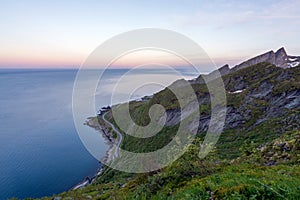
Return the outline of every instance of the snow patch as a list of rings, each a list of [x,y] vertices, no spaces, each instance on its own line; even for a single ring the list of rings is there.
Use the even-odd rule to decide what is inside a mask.
[[[294,62],[292,63],[288,63],[289,67],[292,67],[290,68],[298,66],[300,63],[300,62]]]
[[[241,90],[239,90],[232,92],[229,91],[228,93],[233,94],[235,94],[243,92],[245,89]]]
[[[288,58],[289,61],[293,62],[298,60],[298,58]]]

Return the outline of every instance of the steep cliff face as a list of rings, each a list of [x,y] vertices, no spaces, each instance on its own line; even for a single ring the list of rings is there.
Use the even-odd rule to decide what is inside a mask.
[[[264,62],[245,68],[231,72],[222,77],[225,85],[227,98],[227,109],[226,120],[224,130],[231,129],[245,129],[250,130],[269,120],[282,117],[285,117],[285,120],[289,120],[290,127],[283,127],[282,130],[277,130],[280,132],[290,129],[295,129],[300,128],[300,118],[296,113],[300,111],[300,67],[289,68],[285,69],[277,67],[269,63]],[[199,82],[194,82],[192,84],[196,92],[200,106],[201,115],[200,120],[199,133],[203,132],[207,130],[210,119],[210,96],[208,92],[205,88],[205,83]],[[167,126],[174,126],[180,122],[180,109],[177,108],[167,110]],[[164,96],[162,90],[161,99]]]
[[[108,168],[104,172],[101,177],[97,178],[94,184],[80,190],[73,191],[62,194],[62,197],[84,197],[108,199],[114,196],[123,199],[142,199],[146,197],[157,199],[231,199],[236,197],[244,199],[299,199],[299,194],[300,132],[300,65],[296,63],[292,66],[286,59],[292,62],[297,62],[298,57],[292,58],[286,55],[285,50],[281,49],[275,53],[270,52],[244,64],[240,69],[231,70],[227,64],[220,69],[226,92],[227,102],[227,108],[225,126],[213,151],[204,159],[200,159],[198,155],[211,118],[210,94],[203,78],[205,77],[213,81],[216,71],[208,75],[200,75],[197,79],[189,81],[193,88],[200,106],[193,102],[187,103],[184,112],[189,113],[195,109],[199,109],[201,114],[199,120],[198,133],[194,143],[190,145],[184,155],[169,166],[156,172],[138,175],[124,173]],[[149,111],[152,105],[161,104],[166,110],[167,119],[164,128],[154,136],[147,138],[138,138],[124,134],[121,148],[131,152],[151,152],[157,149],[161,149],[173,139],[181,122],[182,111],[175,96],[170,89],[167,88],[141,101],[130,101],[130,113],[136,124],[145,126],[150,122]],[[179,80],[173,83],[171,87],[182,88],[184,93],[185,81]],[[109,120],[114,121],[113,116],[109,114]],[[269,62],[256,63],[267,59]],[[190,128],[195,128],[190,123]]]
[[[222,76],[226,92],[227,104],[226,102],[225,124],[214,122],[214,129],[223,131],[218,141],[217,150],[219,154],[222,158],[231,159],[240,155],[240,145],[247,141],[253,141],[259,144],[275,139],[286,132],[291,131],[299,130],[300,126],[300,66],[289,68],[281,68],[266,62],[264,62],[234,71]],[[206,84],[195,80],[190,82],[197,96],[198,105],[191,102],[181,109],[175,95],[167,88],[153,95],[153,97],[145,102],[131,102],[131,115],[136,123],[145,126],[150,122],[149,111],[152,105],[161,104],[166,110],[166,121],[164,130],[158,133],[155,137],[139,140],[125,136],[125,146],[136,146],[136,144],[146,149],[150,145],[152,150],[159,144],[160,147],[168,143],[172,138],[182,120],[181,116],[192,111],[199,109],[200,115],[198,123],[191,122],[186,125],[186,131],[194,134],[193,130],[197,130],[197,134],[200,138],[205,136],[211,122],[211,97]],[[173,86],[182,87],[177,81]],[[230,149],[230,152],[224,151],[224,149]],[[220,112],[222,117],[224,112]],[[213,110],[218,108],[217,105]]]
[[[266,53],[260,55],[250,59],[232,68],[232,71],[236,71],[262,62],[268,62],[278,67],[285,68],[294,67],[298,65],[299,65],[300,59],[300,57],[296,56],[288,56],[284,48],[280,48],[278,51],[274,52],[275,51],[270,51]]]
[[[227,122],[225,128],[236,128],[251,129],[266,121],[281,117],[285,117],[285,119],[290,119],[290,124],[295,126],[296,129],[300,127],[300,118],[294,114],[300,111],[300,83],[299,85],[300,78],[299,67],[286,69],[279,68],[273,65],[266,63],[263,63],[254,65],[236,72],[234,72],[224,77],[225,86],[227,91],[228,105]]]
[[[268,62],[274,64],[275,62],[275,53],[272,51],[270,51],[265,53],[250,59],[232,68],[232,71],[236,71],[250,66],[253,65],[263,62]]]
[[[197,99],[191,99],[186,92],[186,85],[184,80],[179,80],[175,82],[170,86],[155,94],[150,98],[145,101],[133,101],[129,103],[130,109],[130,114],[136,125],[145,126],[150,123],[149,111],[152,106],[156,104],[162,105],[166,111],[164,115],[156,121],[164,128],[158,133],[152,137],[140,139],[125,134],[122,148],[130,151],[134,149],[137,144],[142,148],[142,152],[152,151],[158,147],[162,147],[166,144],[171,141],[178,128],[181,123],[196,111],[200,110],[200,117],[195,119],[196,121],[183,122],[187,132],[201,136],[206,134],[208,130],[209,124],[213,122],[215,130],[222,130],[220,141],[227,145],[227,140],[236,140],[236,145],[230,145],[232,158],[238,154],[238,146],[245,140],[255,138],[259,143],[266,140],[273,139],[287,131],[300,129],[300,65],[296,67],[282,68],[268,62],[262,62],[260,63],[234,70],[230,69],[228,65],[222,67],[221,72],[227,98],[226,107],[226,112],[217,109],[222,106],[211,107],[211,96],[204,80],[215,81],[215,71],[207,75],[200,75],[197,79],[189,81],[196,95]],[[286,54],[283,48],[275,53],[270,53],[253,60],[249,63],[268,58],[270,61],[275,62],[279,65],[286,63]],[[216,112],[218,116],[225,116],[225,125],[221,122],[212,120],[211,115],[212,108]],[[185,101],[185,105],[183,107],[179,105],[179,101],[171,88],[175,88]],[[160,119],[166,116],[165,120]],[[220,148],[223,148],[221,143]]]
[[[297,67],[300,63],[300,56],[291,56],[287,54],[284,48],[281,48],[275,52],[274,51],[270,51],[263,54],[257,56],[241,63],[231,68],[228,64],[225,65],[210,73],[205,75],[201,75],[195,79],[190,81],[190,83],[196,84],[203,84],[205,83],[204,78],[210,78],[218,76],[223,76],[237,71],[260,63],[265,62],[275,65],[277,67],[284,68],[282,69]]]

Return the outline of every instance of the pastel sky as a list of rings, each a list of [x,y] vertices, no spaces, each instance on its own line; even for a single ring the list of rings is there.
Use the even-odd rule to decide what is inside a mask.
[[[204,49],[217,65],[222,65],[228,63],[232,65],[265,51],[274,50],[284,46],[290,55],[300,55],[300,10],[300,0],[254,0],[250,1],[230,0],[153,0],[149,1],[137,0],[104,1],[96,0],[63,0],[40,1],[26,0],[22,1],[12,0],[0,0],[0,67],[5,68],[27,67],[32,68],[42,67],[47,68],[51,67],[58,68],[78,67],[96,47],[106,40],[120,33],[140,28],[160,28],[173,30],[185,35],[195,41]]]

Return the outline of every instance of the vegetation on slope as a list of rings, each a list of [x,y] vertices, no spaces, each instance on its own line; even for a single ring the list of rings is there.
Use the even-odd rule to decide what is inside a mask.
[[[227,119],[224,130],[214,150],[204,159],[198,158],[198,153],[206,132],[204,127],[199,132],[193,144],[189,145],[184,155],[169,166],[156,172],[141,174],[130,174],[106,168],[101,176],[97,178],[94,184],[78,190],[65,192],[59,195],[62,199],[74,198],[79,199],[210,199],[300,199],[300,132],[299,127],[300,117],[299,105],[293,105],[293,95],[297,96],[300,89],[300,72],[299,67],[284,69],[278,68],[268,63],[262,63],[227,74],[223,78],[227,92],[228,108]],[[148,114],[150,107],[157,103],[162,104],[168,112],[180,112],[177,100],[172,92],[167,88],[156,94],[148,101],[130,101],[130,113],[136,123],[140,125],[147,125],[150,121]],[[145,139],[140,139],[124,134],[122,148],[134,152],[149,152],[161,147],[168,143],[177,131],[178,125],[164,127],[156,136]],[[207,87],[203,84],[193,83],[193,87],[201,104],[199,108],[202,116],[210,118],[210,99]],[[114,123],[114,119],[108,116],[110,121]],[[233,93],[238,90],[243,92]]]
[[[71,197],[77,199],[87,199],[89,198],[102,199],[205,199],[213,198],[214,199],[300,199],[300,145],[299,141],[300,137],[300,130],[285,133],[279,138],[260,146],[259,148],[252,144],[241,146],[242,155],[236,159],[230,160],[219,159],[215,150],[204,160],[198,159],[198,155],[200,139],[196,139],[195,144],[190,145],[184,156],[183,156],[168,167],[157,172],[136,175],[119,172],[110,169],[96,183],[85,188],[60,194],[64,198]],[[266,166],[266,162],[273,159],[277,159],[278,164],[270,166]],[[111,174],[110,178],[107,174]]]

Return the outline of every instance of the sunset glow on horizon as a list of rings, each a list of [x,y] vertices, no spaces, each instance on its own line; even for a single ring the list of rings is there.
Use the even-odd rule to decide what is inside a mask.
[[[117,1],[109,2],[92,0],[86,1],[9,1],[5,0],[1,2],[0,15],[1,24],[0,51],[0,68],[77,68],[87,59],[89,54],[106,40],[121,33],[135,29],[151,27],[172,30],[185,35],[199,44],[207,53],[217,66],[227,64],[234,65],[248,58],[270,50],[276,50],[284,45],[289,54],[294,55],[300,54],[299,39],[298,34],[300,30],[298,9],[300,2],[296,0],[275,0],[244,2],[235,0],[195,1],[187,1],[183,3],[179,1],[134,1],[129,5],[123,1]],[[176,66],[185,66],[182,62],[167,56],[163,57],[132,56],[119,62],[115,66],[122,67],[132,67],[150,58]]]

